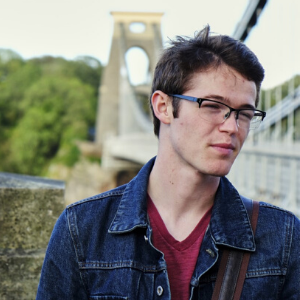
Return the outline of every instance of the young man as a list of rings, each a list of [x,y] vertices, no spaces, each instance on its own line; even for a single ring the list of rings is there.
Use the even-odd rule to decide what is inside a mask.
[[[261,202],[255,238],[251,228],[247,211],[240,195],[225,177],[241,149],[250,129],[258,126],[266,114],[256,109],[260,87],[265,72],[256,57],[245,45],[227,36],[210,35],[208,26],[192,38],[178,37],[164,53],[157,65],[154,76],[151,101],[154,120],[154,130],[159,139],[159,146],[157,157],[148,162],[131,182],[115,189],[71,205],[63,212],[54,229],[47,251],[38,290],[37,299],[178,299],[211,299],[215,285],[223,249],[239,249],[252,254],[240,299],[300,299],[300,221],[289,212]]]

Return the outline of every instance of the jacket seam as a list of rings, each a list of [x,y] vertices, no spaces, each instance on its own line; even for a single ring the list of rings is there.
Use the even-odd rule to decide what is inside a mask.
[[[134,269],[139,270],[146,273],[149,272],[159,272],[165,269],[164,265],[159,267],[155,266],[143,266],[142,264],[138,264],[132,261],[125,261],[114,263],[99,262],[95,261],[97,262],[79,262],[79,268],[83,270],[90,269],[94,269],[109,270],[125,268],[130,268]]]
[[[102,200],[101,201],[112,196],[122,196],[124,192],[125,187],[124,189],[123,189],[119,191],[114,191],[106,192],[102,194],[100,194],[84,199],[71,204],[66,207],[68,209],[69,209],[76,206],[86,203],[94,201]]]
[[[288,268],[290,257],[291,248],[292,242],[293,236],[292,238],[293,233],[295,217],[291,218],[290,216],[288,219],[287,217],[286,233],[287,231],[285,242],[285,246],[283,251],[284,255],[283,265],[285,272],[284,276],[288,273]],[[278,295],[280,295],[282,293],[286,277],[287,276],[285,276],[282,278],[280,286],[278,290]]]
[[[294,214],[291,212],[282,208],[276,206],[268,203],[262,202],[258,202],[260,203],[260,207],[268,208],[277,210],[287,214],[291,217],[294,217]]]
[[[83,257],[83,254],[80,248],[80,244],[77,230],[76,221],[76,216],[74,212],[70,208],[66,210],[67,214],[67,218],[69,230],[70,235],[72,240],[75,253],[78,267],[78,272],[79,272],[82,283],[88,294],[89,294],[88,284],[86,284],[83,272],[81,272],[80,267],[80,257]]]

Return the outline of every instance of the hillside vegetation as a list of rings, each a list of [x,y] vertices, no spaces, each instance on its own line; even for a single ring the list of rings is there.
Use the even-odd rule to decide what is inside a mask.
[[[98,89],[102,71],[102,67],[99,61],[91,57],[81,57],[75,60],[68,60],[58,57],[45,57],[25,60],[11,51],[1,51],[0,52],[0,171],[34,175],[43,175],[46,171],[49,164],[53,162],[71,166],[79,159],[79,152],[75,144],[75,140],[87,140],[89,129],[94,127],[96,115]]]

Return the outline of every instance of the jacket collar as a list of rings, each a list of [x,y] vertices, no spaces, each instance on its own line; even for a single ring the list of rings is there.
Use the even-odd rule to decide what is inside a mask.
[[[117,211],[114,219],[110,227],[109,232],[114,233],[119,233],[128,232],[138,227],[148,227],[147,206],[147,194],[148,182],[149,176],[155,161],[155,156],[145,165],[141,169],[136,177],[131,180],[127,185],[125,189]]]
[[[255,244],[254,237],[249,218],[246,208],[239,194],[226,177],[222,177],[216,195],[210,225],[210,230],[213,238],[216,244],[223,245],[243,250],[255,251]]]
[[[222,177],[216,195],[210,223],[210,229],[213,240],[217,244],[245,250],[255,251],[255,244],[253,234],[246,209],[237,191],[225,177]],[[149,223],[147,215],[147,189],[149,176],[156,158],[152,158],[147,164],[143,166],[138,175],[127,184],[114,219],[109,230],[110,233],[122,233],[131,231],[138,227],[147,227]]]

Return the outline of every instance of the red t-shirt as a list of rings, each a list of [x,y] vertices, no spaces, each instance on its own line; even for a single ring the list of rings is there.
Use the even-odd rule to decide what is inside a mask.
[[[175,239],[168,231],[160,215],[150,197],[148,197],[148,213],[152,230],[152,244],[163,253],[167,264],[167,269],[171,292],[172,300],[188,300],[190,296],[190,282],[196,263],[203,238],[210,220],[212,208],[209,210],[199,222],[198,224],[186,239],[180,242]]]

